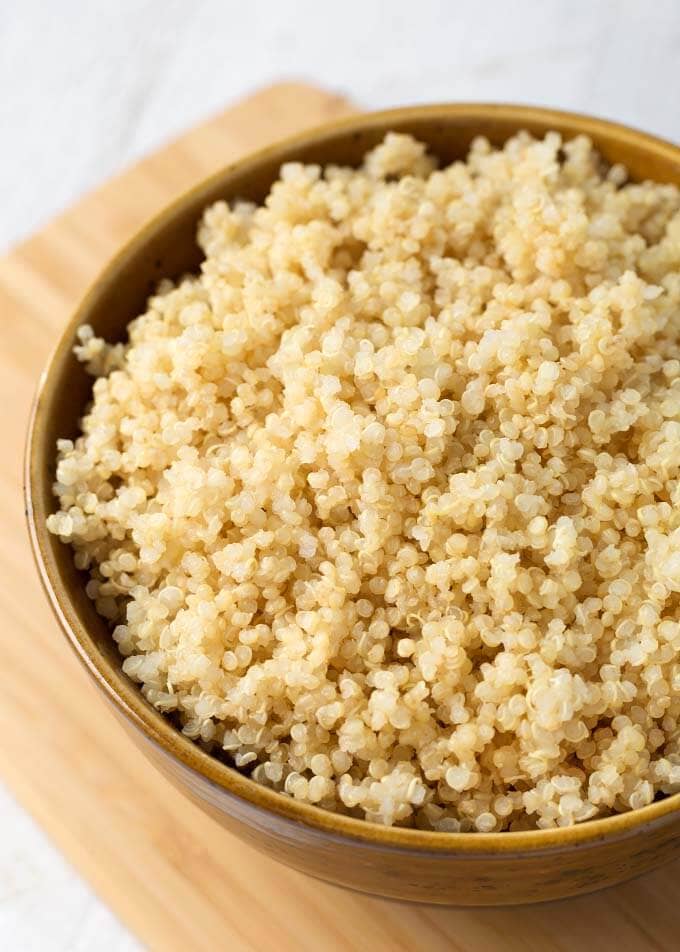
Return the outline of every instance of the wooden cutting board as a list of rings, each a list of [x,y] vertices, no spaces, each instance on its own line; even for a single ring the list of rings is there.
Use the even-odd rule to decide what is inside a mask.
[[[680,932],[680,862],[611,891],[567,902],[513,909],[464,910],[396,904],[339,890],[277,865],[226,833],[162,779],[129,741],[72,656],[51,615],[36,579],[25,532],[20,489],[21,455],[30,399],[50,347],[84,290],[112,253],[141,223],[186,186],[247,151],[290,132],[351,111],[341,98],[307,86],[287,84],[264,90],[189,133],[99,189],[0,260],[0,410],[4,443],[0,461],[0,776],[100,895],[149,948],[166,952],[328,950],[474,950],[652,950],[677,950]]]

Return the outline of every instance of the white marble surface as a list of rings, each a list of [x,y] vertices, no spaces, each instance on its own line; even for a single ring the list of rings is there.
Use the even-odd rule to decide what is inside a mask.
[[[285,77],[311,80],[348,94],[367,108],[451,99],[530,102],[586,111],[634,124],[672,139],[680,140],[680,2],[676,0],[421,0],[344,0],[337,4],[309,0],[238,3],[233,0],[0,0],[0,248],[22,238],[85,190],[192,123],[253,88]],[[0,788],[0,949],[45,952],[127,952],[140,946],[75,875],[23,811]]]

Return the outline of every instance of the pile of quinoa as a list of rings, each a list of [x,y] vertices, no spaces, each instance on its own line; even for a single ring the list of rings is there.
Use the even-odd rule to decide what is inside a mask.
[[[298,800],[377,822],[446,831],[498,831],[561,826],[646,805],[659,795],[680,790],[680,191],[671,185],[629,183],[622,166],[606,167],[587,138],[534,140],[523,132],[498,150],[478,138],[466,159],[441,169],[410,136],[391,134],[356,169],[286,164],[263,205],[219,202],[206,210],[197,236],[205,255],[200,274],[164,282],[129,328],[129,341],[111,345],[81,327],[76,353],[98,379],[77,440],[59,440],[55,492],[60,506],[47,527],[74,547],[76,566],[90,574],[87,590],[125,658],[124,669],[158,710],[173,714],[185,734],[255,779]]]

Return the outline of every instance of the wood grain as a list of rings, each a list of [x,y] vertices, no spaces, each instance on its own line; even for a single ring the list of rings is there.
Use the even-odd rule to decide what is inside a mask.
[[[8,442],[0,459],[0,522],[2,526],[0,606],[0,774],[70,860],[149,948],[161,950],[390,950],[541,950],[675,950],[680,926],[680,863],[642,879],[594,896],[528,908],[473,910],[410,906],[359,896],[306,878],[268,860],[223,831],[162,779],[128,740],[71,655],[39,589],[25,533],[20,492],[21,453],[30,398],[50,346],[76,301],[110,254],[145,219],[181,189],[245,151],[301,127],[350,110],[345,101],[301,85],[281,85],[262,92],[193,131],[92,194],[0,261],[0,414]]]

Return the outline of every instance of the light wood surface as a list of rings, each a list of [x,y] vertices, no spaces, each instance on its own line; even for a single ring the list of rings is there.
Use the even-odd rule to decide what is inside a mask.
[[[77,868],[149,948],[165,952],[215,950],[346,950],[474,950],[537,950],[674,950],[680,933],[680,862],[608,892],[565,902],[517,909],[464,910],[401,905],[341,891],[279,866],[231,837],[169,786],[134,747],[90,684],[58,631],[36,580],[24,527],[20,488],[21,459],[29,402],[42,365],[60,327],[91,280],[120,243],[178,191],[242,153],[296,129],[342,114],[350,107],[333,95],[299,85],[283,85],[267,89],[196,129],[90,195],[0,261],[0,412],[6,441],[0,456],[0,576],[0,775]]]

